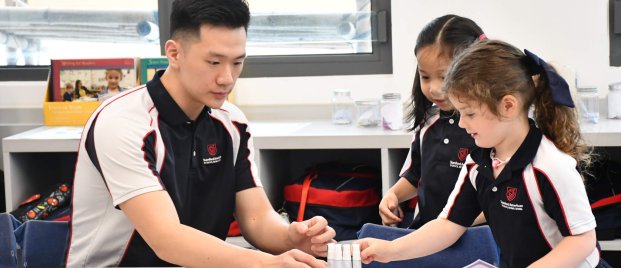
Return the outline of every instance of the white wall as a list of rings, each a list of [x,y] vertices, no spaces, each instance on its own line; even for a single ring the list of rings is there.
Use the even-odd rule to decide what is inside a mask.
[[[601,96],[606,96],[608,83],[621,81],[621,67],[609,67],[608,14],[608,0],[506,0],[502,1],[488,0],[392,0],[393,75],[330,76],[326,77],[264,78],[250,78],[240,79],[236,87],[237,101],[240,105],[315,104],[329,103],[331,96],[331,90],[340,87],[350,88],[354,98],[380,97],[380,93],[394,91],[401,92],[403,96],[409,96],[415,68],[415,60],[413,48],[417,34],[424,25],[435,17],[451,13],[471,18],[480,25],[490,38],[502,39],[520,48],[526,48],[548,61],[563,69],[563,74],[567,74],[569,80],[573,80],[573,74],[577,72],[580,85],[595,85],[599,87]]]
[[[529,49],[548,61],[565,67],[565,74],[572,75],[576,70],[582,84],[597,85],[600,89],[600,96],[606,96],[608,83],[621,81],[621,67],[609,67],[608,14],[608,0],[502,0],[392,0],[393,75],[330,76],[318,77],[266,78],[247,78],[239,80],[235,90],[236,101],[241,105],[329,104],[333,88],[350,88],[354,98],[377,98],[384,92],[401,92],[404,99],[409,96],[415,68],[415,59],[413,51],[416,36],[422,27],[435,17],[451,13],[471,18],[481,26],[490,38],[499,38],[520,47]],[[0,100],[0,107],[24,107],[43,106],[37,102],[43,94],[44,87],[29,85],[16,91],[15,84],[11,83],[0,83],[0,91],[3,96]],[[25,92],[30,88],[36,92]]]

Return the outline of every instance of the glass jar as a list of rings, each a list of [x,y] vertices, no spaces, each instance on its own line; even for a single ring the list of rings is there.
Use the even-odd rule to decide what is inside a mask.
[[[401,99],[401,95],[398,93],[386,93],[382,95],[381,108],[381,119],[383,128],[387,130],[398,130],[402,129],[403,125],[403,109]]]
[[[335,89],[333,93],[332,103],[333,107],[332,112],[332,124],[351,124],[353,119],[353,109],[354,103],[351,97],[350,90],[346,89]]]
[[[621,119],[621,82],[617,82],[609,85],[608,102],[608,118],[615,119]]]
[[[375,99],[368,99],[364,100],[359,100],[355,102],[357,118],[357,126],[369,127],[376,126],[380,123],[380,117],[379,100]]]
[[[596,87],[584,87],[582,88],[577,88],[577,91],[579,100],[578,111],[580,115],[581,121],[585,123],[598,123],[599,119],[599,96],[598,91]]]

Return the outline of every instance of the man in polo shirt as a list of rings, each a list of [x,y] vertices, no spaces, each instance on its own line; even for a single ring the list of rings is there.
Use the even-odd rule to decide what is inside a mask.
[[[171,39],[166,42],[165,49],[170,67],[159,72],[145,85],[122,93],[104,102],[93,114],[85,126],[81,140],[74,181],[73,210],[67,266],[188,266],[229,267],[306,265],[312,267],[325,267],[326,263],[311,256],[325,256],[327,248],[335,233],[324,218],[316,217],[306,221],[286,224],[272,208],[261,185],[253,158],[253,145],[246,118],[238,108],[225,101],[242,69],[244,60],[249,11],[244,0],[176,0],[173,4],[171,18]],[[237,247],[223,242],[234,214],[245,238],[259,249],[278,255]]]

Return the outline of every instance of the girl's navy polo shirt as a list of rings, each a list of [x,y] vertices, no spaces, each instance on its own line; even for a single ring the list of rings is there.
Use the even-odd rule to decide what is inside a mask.
[[[434,107],[432,113],[421,127],[417,130],[407,158],[400,176],[405,178],[418,189],[418,200],[415,217],[411,227],[416,229],[437,217],[445,206],[448,197],[452,191],[460,171],[467,156],[476,146],[471,136],[463,129],[459,127],[459,115],[455,113],[442,111]]]
[[[469,156],[446,206],[440,216],[463,226],[470,226],[479,213],[483,211],[495,239],[500,249],[501,267],[525,267],[544,256],[560,243],[565,236],[581,234],[594,229],[596,225],[588,200],[582,178],[576,168],[576,161],[570,156],[560,151],[532,122],[529,133],[519,148],[506,165],[497,178],[493,177],[489,147],[477,149]],[[599,254],[594,246],[593,251],[581,267],[595,267],[599,261]]]

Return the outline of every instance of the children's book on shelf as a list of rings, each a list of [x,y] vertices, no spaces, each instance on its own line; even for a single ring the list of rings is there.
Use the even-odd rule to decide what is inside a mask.
[[[98,101],[99,94],[106,91],[109,86],[113,84],[117,85],[122,89],[132,88],[137,85],[137,68],[136,70],[137,59],[133,58],[107,58],[105,59],[55,59],[51,60],[51,75],[50,79],[51,87],[51,93],[46,101],[59,102],[88,101]]]
[[[44,121],[45,126],[83,126],[104,97],[111,95],[112,90],[119,91],[135,87],[137,83],[137,65],[138,59],[132,58],[109,58],[107,59],[53,59],[48,80],[47,89],[43,105]]]
[[[140,58],[140,68],[139,66],[140,77],[139,84],[144,84],[150,80],[158,70],[162,70],[167,68],[168,64],[168,59],[164,57],[159,58]]]

